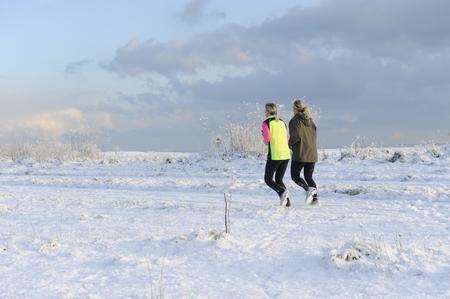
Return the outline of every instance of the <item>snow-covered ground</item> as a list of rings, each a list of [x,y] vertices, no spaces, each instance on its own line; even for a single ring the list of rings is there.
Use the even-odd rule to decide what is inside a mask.
[[[289,172],[285,179],[293,197],[293,208],[280,208],[275,194],[263,183],[264,157],[227,157],[211,154],[143,153],[106,153],[100,161],[36,164],[25,160],[20,163],[0,162],[0,298],[123,298],[165,297],[258,298],[341,297],[450,297],[450,151],[446,148],[438,153],[419,148],[398,149],[405,155],[395,163],[385,161],[394,151],[377,150],[355,153],[364,160],[347,153],[342,160],[340,150],[321,151],[322,161],[316,166],[316,179],[319,185],[320,206],[304,206],[304,193],[290,181]],[[231,194],[231,234],[224,235],[224,191]]]

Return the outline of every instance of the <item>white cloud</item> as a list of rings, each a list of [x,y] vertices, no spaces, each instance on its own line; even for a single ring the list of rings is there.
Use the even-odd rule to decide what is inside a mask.
[[[71,132],[86,133],[94,133],[98,130],[103,129],[110,129],[114,128],[113,122],[110,115],[105,112],[96,112],[87,114],[76,108],[68,108],[55,111],[30,115],[11,119],[0,125],[0,134],[5,136],[23,133],[32,136],[42,136],[58,138],[58,137]]]

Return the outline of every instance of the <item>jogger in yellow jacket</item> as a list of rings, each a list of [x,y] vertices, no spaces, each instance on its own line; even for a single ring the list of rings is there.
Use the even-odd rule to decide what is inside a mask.
[[[283,178],[291,156],[291,152],[288,143],[287,127],[283,120],[279,119],[277,107],[275,103],[267,103],[265,106],[265,114],[266,118],[262,124],[262,133],[264,141],[268,146],[268,153],[265,171],[265,177],[264,177],[266,184],[276,192],[280,199],[280,205],[285,206],[291,206],[286,187],[283,182]]]

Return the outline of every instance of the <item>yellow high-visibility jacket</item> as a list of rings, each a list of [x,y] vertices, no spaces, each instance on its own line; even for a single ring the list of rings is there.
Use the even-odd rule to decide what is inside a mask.
[[[283,120],[279,119],[278,120],[274,117],[269,117],[263,122],[262,126],[262,130],[264,141],[268,146],[268,158],[272,160],[289,160],[291,157],[291,152],[289,148],[288,143],[287,127]]]

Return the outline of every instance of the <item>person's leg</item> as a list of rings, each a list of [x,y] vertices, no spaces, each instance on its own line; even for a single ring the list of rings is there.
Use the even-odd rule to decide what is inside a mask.
[[[282,187],[286,190],[286,186],[284,185],[283,180],[287,168],[289,161],[290,160],[284,160],[280,161],[280,164],[275,173],[275,181],[278,185]]]
[[[310,204],[314,205],[318,203],[317,187],[315,182],[312,177],[313,175],[315,164],[316,163],[306,163],[304,169],[305,178],[308,184],[312,189],[307,193],[310,193],[310,191],[312,196]]]
[[[308,186],[304,179],[300,177],[300,174],[302,169],[304,165],[303,163],[296,161],[291,161],[291,177],[294,182],[301,187],[307,192]]]
[[[305,179],[309,187],[312,187],[317,188],[315,181],[314,181],[312,176],[314,171],[315,163],[305,163],[304,168],[304,173]]]
[[[280,204],[281,206],[290,207],[291,205],[288,193],[286,187],[283,182],[284,175],[286,171],[289,160],[281,160],[279,166],[275,173],[275,182],[284,189],[282,194],[280,194]]]
[[[283,194],[282,193],[285,189],[281,186],[276,183],[273,179],[274,174],[278,168],[280,164],[280,161],[272,160],[267,160],[265,170],[265,175],[264,177],[265,183],[279,195]]]

